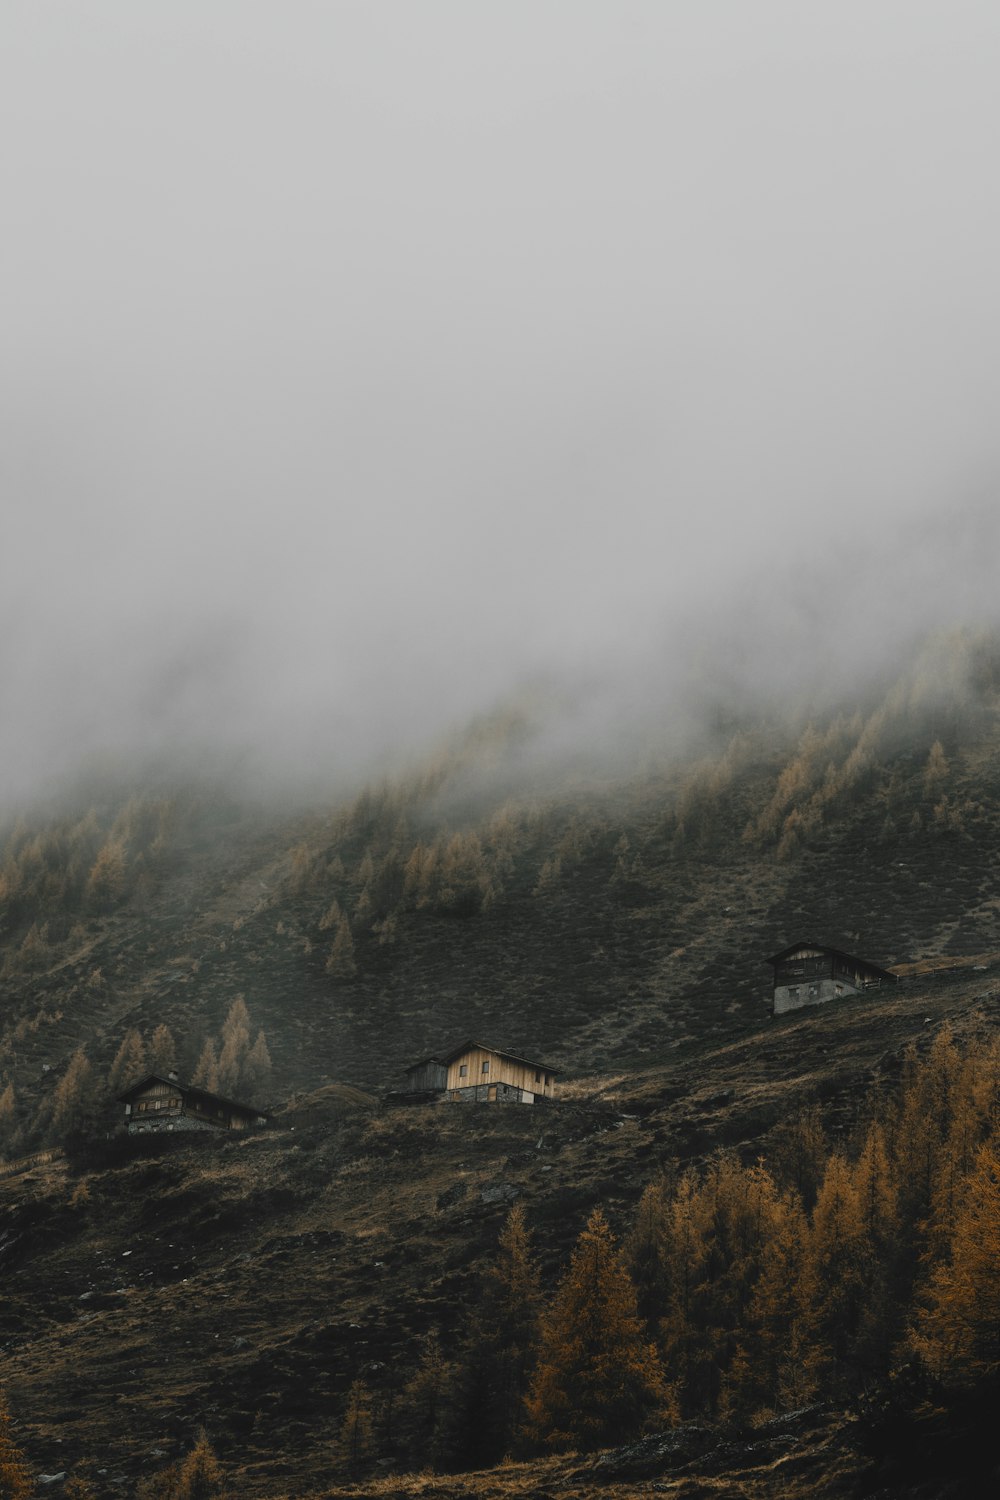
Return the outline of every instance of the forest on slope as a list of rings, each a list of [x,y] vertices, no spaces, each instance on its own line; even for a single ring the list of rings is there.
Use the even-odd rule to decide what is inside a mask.
[[[182,1075],[208,1069],[237,996],[263,1049],[247,1085],[273,1102],[332,1079],[376,1089],[392,1086],[413,1059],[471,1034],[547,1060],[571,1075],[640,1065],[697,1039],[756,1026],[766,1011],[768,954],[801,935],[839,944],[885,964],[964,958],[1000,950],[997,866],[1000,826],[1000,644],[994,636],[962,632],[924,642],[890,680],[868,687],[858,703],[831,702],[821,690],[793,705],[709,706],[697,742],[600,775],[578,758],[568,767],[546,748],[546,721],[514,709],[477,723],[419,770],[367,787],[333,809],[291,813],[240,801],[225,783],[144,786],[104,776],[94,792],[63,793],[61,805],[23,809],[0,843],[0,1149],[10,1154],[51,1142],[83,1122],[108,1119],[109,1094],[134,1076],[116,1060],[130,1033],[133,1058],[148,1056],[158,1027],[167,1027]],[[74,1058],[87,1079],[72,1108],[58,1109],[54,1094]]]

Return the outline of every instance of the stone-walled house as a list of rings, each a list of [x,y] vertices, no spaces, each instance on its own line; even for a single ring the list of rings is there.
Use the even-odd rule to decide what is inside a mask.
[[[469,1040],[448,1051],[427,1059],[407,1070],[407,1094],[432,1092],[449,1102],[488,1102],[530,1104],[555,1097],[556,1073],[550,1065],[531,1061],[505,1050]]]
[[[769,960],[774,969],[773,998],[773,1014],[777,1015],[796,1009],[825,1003],[843,996],[853,995],[897,983],[899,977],[890,971],[866,960],[855,957],[835,948],[801,941],[781,951]]]

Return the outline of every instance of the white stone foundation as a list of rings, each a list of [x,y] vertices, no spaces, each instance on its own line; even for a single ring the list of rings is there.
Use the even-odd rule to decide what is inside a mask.
[[[804,982],[794,985],[775,986],[773,1011],[775,1015],[802,1008],[823,1004],[835,999],[858,994],[858,990],[842,979],[823,978]]]

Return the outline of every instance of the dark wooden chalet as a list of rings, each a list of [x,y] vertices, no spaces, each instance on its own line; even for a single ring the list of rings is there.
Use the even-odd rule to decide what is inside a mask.
[[[856,957],[836,948],[808,942],[792,944],[768,960],[774,968],[773,1013],[777,1015],[799,1008],[826,1003],[842,996],[853,995],[898,982],[898,975],[867,960]]]
[[[407,1094],[439,1092],[445,1088],[447,1083],[447,1066],[435,1055],[409,1067],[406,1071],[406,1090]]]
[[[125,1109],[125,1125],[129,1134],[164,1131],[244,1130],[266,1124],[268,1117],[266,1113],[250,1105],[226,1099],[207,1090],[180,1084],[175,1076],[164,1077],[151,1073],[118,1096]]]

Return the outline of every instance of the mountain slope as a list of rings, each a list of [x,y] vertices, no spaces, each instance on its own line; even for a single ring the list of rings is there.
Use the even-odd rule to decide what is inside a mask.
[[[169,818],[128,796],[23,820],[6,839],[0,1063],[13,1103],[1,1123],[8,1154],[53,1142],[52,1103],[75,1050],[84,1046],[100,1087],[126,1031],[170,1026],[187,1076],[239,993],[268,1037],[275,1128],[251,1139],[121,1146],[71,1140],[72,1154],[0,1179],[6,1300],[0,1316],[4,1377],[32,1460],[49,1472],[86,1457],[108,1470],[100,1493],[114,1493],[186,1450],[202,1422],[245,1495],[299,1492],[328,1484],[339,1417],[350,1383],[360,1373],[390,1392],[404,1384],[431,1329],[449,1343],[474,1297],[513,1193],[526,1204],[550,1286],[592,1206],[602,1203],[621,1233],[650,1178],[726,1146],[752,1162],[797,1111],[817,1102],[835,1139],[863,1118],[871,1083],[892,1092],[907,1045],[925,1046],[946,1021],[964,1038],[995,1033],[1000,932],[1000,726],[994,644],[966,637],[922,656],[860,706],[727,724],[705,739],[697,759],[674,759],[617,777],[557,773],[518,715],[479,725],[429,767],[333,810],[286,816],[189,790],[173,794]],[[555,1063],[565,1086],[554,1110],[393,1109],[381,1102],[408,1062],[470,1034]],[[769,1016],[767,954],[800,937],[833,942],[909,972],[896,991],[776,1019]],[[98,1137],[118,1116],[99,1086],[89,1120]],[[766,1481],[724,1474],[703,1493]],[[848,1473],[869,1463],[851,1437]],[[588,1486],[564,1466],[550,1484]]]

